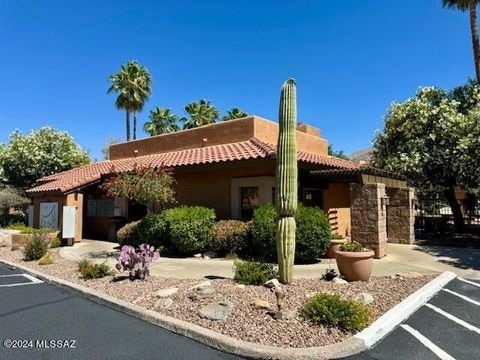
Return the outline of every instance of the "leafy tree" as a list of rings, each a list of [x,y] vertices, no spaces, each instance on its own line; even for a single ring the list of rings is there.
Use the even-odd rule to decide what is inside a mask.
[[[334,150],[332,145],[330,143],[328,146],[328,155],[330,155],[338,158],[347,160],[349,159],[348,157],[343,150],[337,151]]]
[[[463,218],[460,206],[455,197],[455,189],[458,185],[464,188],[480,186],[480,162],[478,149],[480,144],[480,89],[471,92],[472,96],[468,98],[467,102],[477,105],[464,114],[461,110],[467,108],[466,104],[459,103],[455,98],[460,93],[466,94],[458,88],[448,93],[444,90],[431,87],[424,87],[419,90],[414,98],[409,99],[402,103],[393,103],[387,112],[383,132],[377,132],[374,141],[374,164],[379,167],[398,172],[407,176],[410,184],[419,189],[421,193],[441,193],[449,203],[453,213],[456,228],[459,232],[463,226]]]
[[[3,173],[7,183],[12,186],[23,190],[32,186],[38,179],[51,174],[63,171],[86,164],[90,162],[90,158],[87,152],[80,147],[67,132],[57,130],[51,127],[43,127],[33,131],[28,135],[24,135],[18,131],[11,132],[9,141],[2,145],[3,150],[0,153],[0,163],[3,169]]]
[[[480,52],[478,31],[477,18],[477,5],[480,4],[480,0],[442,0],[442,4],[444,8],[454,8],[463,12],[469,10],[472,43],[474,58],[476,77],[477,81],[480,81]]]
[[[10,208],[14,208],[17,209],[22,208],[29,204],[30,204],[30,200],[22,195],[17,189],[7,186],[0,190],[0,213],[7,213]]]
[[[113,136],[110,136],[106,141],[104,145],[101,149],[101,151],[103,155],[103,159],[105,160],[109,160],[109,149],[111,145],[115,144],[120,143],[120,140],[117,138]]]
[[[239,108],[233,108],[229,110],[228,110],[226,115],[222,117],[221,121],[227,121],[229,120],[242,118],[248,116],[248,114]]]
[[[219,116],[219,112],[211,102],[206,100],[201,100],[198,102],[193,102],[185,106],[185,110],[189,115],[189,117],[184,117],[180,119],[184,124],[183,129],[189,129],[206,125],[215,123]]]
[[[175,203],[175,192],[174,187],[175,181],[170,170],[162,167],[156,168],[145,166],[135,166],[134,170],[130,172],[124,172],[115,174],[102,184],[102,188],[106,191],[108,196],[126,198],[130,200],[134,200],[140,204],[145,205],[152,213],[159,213],[166,205]]]
[[[119,72],[110,76],[109,79],[111,83],[108,93],[114,92],[118,94],[115,105],[119,109],[125,110],[126,116],[126,129],[127,141],[130,141],[130,114],[133,113],[134,120],[133,139],[136,139],[136,135],[137,113],[143,110],[144,105],[151,93],[151,86],[152,80],[147,68],[146,68],[135,61],[129,61],[126,65],[122,64]]]
[[[157,106],[154,110],[151,110],[149,116],[150,120],[144,124],[144,130],[152,136],[168,133],[174,132],[180,130],[180,128],[177,123],[178,118],[177,115],[173,114],[170,109],[166,108],[162,108]]]

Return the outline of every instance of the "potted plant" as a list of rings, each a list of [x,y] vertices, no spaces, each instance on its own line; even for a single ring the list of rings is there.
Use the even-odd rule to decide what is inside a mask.
[[[340,247],[347,242],[347,239],[336,233],[332,233],[331,238],[328,249],[327,250],[325,254],[327,258],[335,258],[335,255],[336,251],[340,250]]]
[[[364,247],[359,242],[351,241],[342,245],[335,255],[338,268],[340,273],[349,281],[368,281],[370,278],[372,270],[374,253],[373,251]]]

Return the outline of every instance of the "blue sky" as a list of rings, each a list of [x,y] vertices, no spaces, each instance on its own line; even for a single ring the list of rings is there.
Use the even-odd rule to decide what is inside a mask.
[[[344,149],[347,153],[368,147],[375,130],[381,128],[386,109],[393,100],[403,100],[413,95],[420,85],[434,85],[448,88],[464,83],[474,72],[467,13],[441,9],[440,0],[402,0],[286,1],[276,0],[248,1],[207,0],[197,1],[105,1],[1,0],[0,5],[0,34],[1,38],[0,75],[0,143],[8,140],[9,133],[15,129],[25,131],[45,125],[67,130],[95,158],[101,158],[100,149],[109,136],[125,139],[124,114],[114,108],[114,95],[107,95],[108,75],[117,71],[121,63],[134,58],[147,67],[153,76],[153,95],[138,119],[141,125],[147,120],[149,110],[157,105],[170,108],[181,117],[186,103],[203,98],[212,101],[222,113],[235,106],[257,115],[276,120],[280,85],[290,76],[297,79],[298,120],[317,126],[336,149]],[[140,137],[147,136],[140,130]]]

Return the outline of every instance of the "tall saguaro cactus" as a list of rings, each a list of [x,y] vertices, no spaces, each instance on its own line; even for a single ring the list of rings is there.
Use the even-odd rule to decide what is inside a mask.
[[[283,85],[281,91],[279,114],[279,134],[277,148],[276,175],[276,206],[279,216],[277,227],[277,236],[276,240],[280,282],[287,284],[293,281],[293,271],[295,248],[295,239],[296,223],[294,217],[295,212],[297,208],[297,180],[298,176],[297,165],[296,124],[296,93],[295,80],[290,78]]]

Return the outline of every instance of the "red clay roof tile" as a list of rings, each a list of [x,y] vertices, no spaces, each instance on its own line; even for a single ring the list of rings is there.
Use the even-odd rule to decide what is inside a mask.
[[[114,171],[121,172],[132,170],[135,164],[140,165],[174,167],[212,163],[216,163],[263,158],[274,158],[276,154],[276,146],[252,138],[247,141],[171,152],[114,160],[109,160],[91,164],[47,176],[39,179],[38,185],[28,190],[27,193],[34,194],[34,193],[55,191],[60,192],[67,192],[99,180],[104,176],[110,174]],[[299,161],[325,166],[329,168],[350,169],[360,168],[358,164],[330,156],[326,156],[298,151],[298,157]]]

